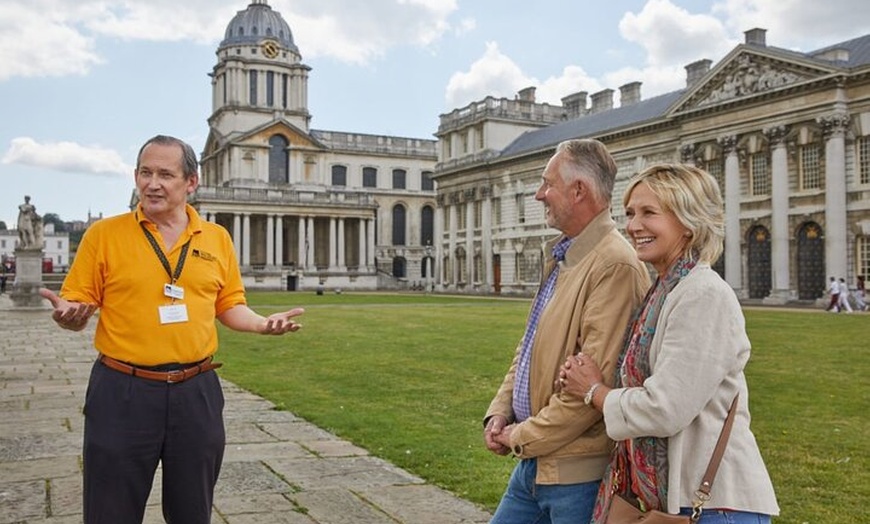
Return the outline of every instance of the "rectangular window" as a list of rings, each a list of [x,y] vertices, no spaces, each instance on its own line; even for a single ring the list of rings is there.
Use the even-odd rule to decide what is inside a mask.
[[[347,186],[347,170],[346,166],[338,165],[332,165],[332,186]]]
[[[493,222],[493,226],[499,226],[501,223],[501,215],[502,217],[501,208],[501,198],[492,198]]]
[[[461,133],[461,149],[463,154],[468,153],[469,149],[469,140],[468,131],[466,130]]]
[[[448,135],[444,140],[443,146],[444,146],[443,153],[444,151],[444,159],[446,160],[452,158],[452,145],[451,141],[452,139],[452,135]]]
[[[63,242],[59,240],[58,242],[57,240],[57,247],[58,249],[62,249],[63,245]]]
[[[705,169],[717,182],[721,194],[724,200],[725,182],[723,164],[722,159],[716,158],[706,162]]]
[[[862,136],[857,138],[856,143],[856,147],[858,155],[858,170],[859,180],[861,184],[870,184],[870,136]]]
[[[476,129],[477,149],[479,152],[485,148],[484,134],[484,129],[483,125],[479,125]]]
[[[450,213],[454,206],[445,206],[442,213],[443,219],[443,227],[444,231],[450,231]]]
[[[822,178],[819,152],[820,152],[819,144],[813,143],[800,146],[799,165],[799,170],[800,190],[822,189]]]
[[[281,89],[282,97],[282,107],[286,109],[288,106],[288,74],[282,74],[282,91]]]
[[[521,224],[525,223],[525,194],[517,194],[515,197],[516,210],[517,216],[517,223]]]
[[[271,71],[267,71],[266,76],[266,102],[267,106],[272,107],[274,106],[274,92],[275,74]]]
[[[463,204],[463,206],[457,206],[457,230],[464,230],[466,227],[466,208]]]
[[[257,88],[258,84],[257,79],[258,71],[249,71],[249,103],[252,107],[257,105]]]
[[[431,177],[432,172],[428,171],[424,171],[421,175],[421,189],[423,190],[434,191],[434,182]]]
[[[857,274],[860,275],[865,276],[865,279],[870,277],[870,236],[858,236],[856,239],[856,244],[857,258],[856,262],[857,268]]]
[[[406,189],[406,171],[402,169],[393,169],[393,189]]]
[[[766,153],[755,153],[750,156],[750,187],[752,196],[764,196],[770,194],[771,184]]]
[[[482,201],[475,201],[473,204],[474,228],[479,229],[482,227]]]

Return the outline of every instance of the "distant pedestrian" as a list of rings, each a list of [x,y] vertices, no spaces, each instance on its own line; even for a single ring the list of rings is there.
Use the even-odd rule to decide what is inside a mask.
[[[847,284],[844,278],[839,278],[839,286],[838,305],[841,312],[844,308],[848,314],[853,311],[849,302],[849,289]]]
[[[7,268],[6,263],[2,263],[4,264],[0,264],[0,294],[4,294],[6,290],[7,280],[8,277],[7,272]]]
[[[830,277],[830,283],[828,289],[830,296],[830,300],[829,305],[827,309],[828,311],[839,312],[838,302],[839,300],[839,285],[835,277]]]
[[[866,303],[866,299],[865,280],[863,275],[858,275],[856,278],[856,290],[854,294],[855,299],[856,303],[856,309],[860,311],[865,311],[870,309]]]

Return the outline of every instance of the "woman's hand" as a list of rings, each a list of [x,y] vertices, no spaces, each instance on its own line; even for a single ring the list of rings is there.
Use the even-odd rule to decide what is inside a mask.
[[[604,384],[603,374],[595,361],[581,352],[568,358],[559,370],[559,381],[562,392],[570,394],[582,399],[584,398],[594,384]]]

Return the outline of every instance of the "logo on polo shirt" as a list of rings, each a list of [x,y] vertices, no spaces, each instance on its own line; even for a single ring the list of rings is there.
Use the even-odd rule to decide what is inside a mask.
[[[195,257],[200,258],[206,261],[216,261],[217,259],[215,256],[207,252],[197,249],[192,249],[192,256]]]

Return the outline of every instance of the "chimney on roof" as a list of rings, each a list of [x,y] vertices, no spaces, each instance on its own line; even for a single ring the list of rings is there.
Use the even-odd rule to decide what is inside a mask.
[[[757,45],[762,47],[766,47],[766,29],[758,28],[754,28],[744,32],[745,36],[745,43],[751,45]]]
[[[590,110],[590,114],[596,113],[612,109],[613,107],[613,90],[608,88],[591,95],[592,102],[592,106]]]
[[[584,115],[587,111],[587,101],[588,91],[581,91],[566,96],[561,99],[562,105],[567,119],[573,119]]]
[[[689,64],[685,67],[687,74],[687,88],[691,88],[695,85],[709,72],[712,61],[708,59],[702,59]]]
[[[519,100],[521,101],[534,103],[536,98],[535,94],[536,90],[536,87],[532,86],[520,90],[518,93]]]
[[[623,107],[638,103],[641,99],[641,82],[636,81],[624,85],[620,87],[620,106]]]

